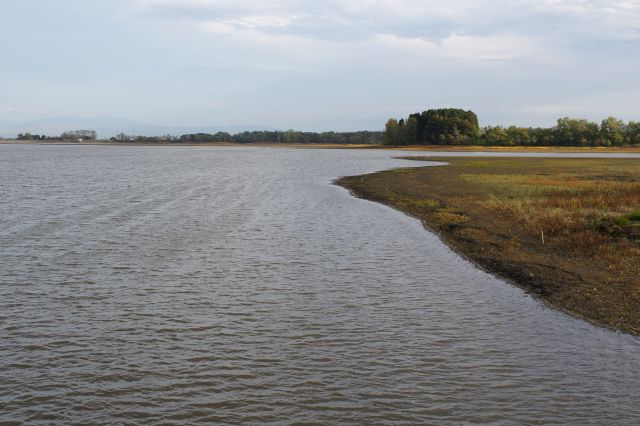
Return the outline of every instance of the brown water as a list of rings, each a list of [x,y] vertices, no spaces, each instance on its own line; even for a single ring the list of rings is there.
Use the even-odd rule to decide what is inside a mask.
[[[354,198],[331,182],[333,178],[393,167],[420,165],[391,159],[389,152],[236,148],[55,147],[0,145],[0,423],[208,423],[443,424],[489,423],[502,424],[638,424],[640,420],[640,343],[632,337],[594,327],[543,306],[516,288],[477,269],[451,251],[417,221],[387,207]]]

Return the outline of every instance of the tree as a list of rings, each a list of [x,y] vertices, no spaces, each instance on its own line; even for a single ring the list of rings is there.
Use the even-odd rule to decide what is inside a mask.
[[[398,122],[395,118],[390,118],[387,122],[385,126],[384,138],[383,139],[383,144],[391,146],[397,145]]]
[[[389,145],[432,144],[446,145],[453,144],[458,145],[473,144],[477,142],[480,132],[477,116],[471,111],[465,111],[460,109],[449,108],[445,109],[434,109],[412,114],[406,119],[395,120],[390,118],[385,127],[384,144]]]
[[[625,125],[623,121],[619,120],[614,117],[608,117],[607,119],[603,120],[601,124],[600,131],[602,137],[607,145],[620,146],[624,145],[625,139],[624,135],[625,133]]]
[[[491,127],[493,126],[488,126],[483,129],[481,137],[482,143],[489,146],[507,146],[515,144],[510,140],[508,132],[503,127],[499,126]]]
[[[567,146],[582,146],[595,145],[599,144],[599,129],[597,124],[584,119],[574,119],[566,117],[557,120],[557,124],[554,128],[554,135],[555,141],[554,145]]]
[[[636,145],[640,144],[640,122],[636,122],[630,121],[626,126],[625,130],[625,134],[627,142],[632,145]]]
[[[68,131],[63,133],[60,138],[64,140],[75,140],[79,139],[92,140],[97,140],[97,133],[92,130],[76,130],[74,131]]]
[[[528,146],[533,144],[529,129],[515,126],[510,126],[506,132],[511,145],[522,146]]]
[[[418,141],[427,144],[454,144],[458,145],[475,143],[480,133],[477,115],[471,111],[465,111],[461,109],[445,108],[447,109],[434,109],[425,111],[420,115],[418,127],[422,132],[417,135]]]
[[[412,145],[417,144],[418,140],[417,135],[417,127],[418,121],[416,116],[410,116],[405,123],[403,130],[402,128],[401,143],[403,145]]]

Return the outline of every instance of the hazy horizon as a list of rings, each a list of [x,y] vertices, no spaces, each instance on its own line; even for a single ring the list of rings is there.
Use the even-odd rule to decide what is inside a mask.
[[[94,0],[7,0],[0,18],[0,43],[4,65],[0,70],[0,122],[26,122],[57,117],[113,117],[144,123],[184,127],[221,127],[240,124],[269,128],[321,131],[381,130],[387,118],[438,107],[457,107],[476,111],[482,125],[551,126],[559,116],[572,116],[598,121],[610,115],[626,120],[639,120],[640,90],[636,75],[640,65],[640,24],[640,1],[564,0],[457,1],[380,0],[316,1],[270,0],[259,3],[221,0],[117,0],[110,2]]]

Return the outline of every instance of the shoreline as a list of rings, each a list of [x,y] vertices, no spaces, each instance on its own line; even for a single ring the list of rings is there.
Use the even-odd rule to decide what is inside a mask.
[[[508,204],[513,194],[501,187],[491,194],[485,184],[473,184],[473,179],[485,179],[486,168],[480,173],[471,166],[480,159],[488,162],[488,172],[499,172],[493,178],[503,186],[509,186],[501,170],[517,174],[521,170],[527,171],[540,160],[483,158],[465,159],[439,157],[422,160],[443,162],[447,165],[390,170],[365,175],[338,178],[334,183],[345,188],[356,197],[384,204],[421,221],[426,229],[433,233],[456,252],[482,269],[520,287],[549,306],[597,325],[634,335],[640,335],[640,283],[637,278],[640,274],[640,240],[637,233],[627,237],[596,233],[589,229],[582,230],[577,223],[572,223],[568,229],[538,230],[545,225],[536,224],[532,229],[508,211]],[[562,168],[562,160],[548,159],[545,163],[544,174]],[[578,173],[581,161],[586,174],[590,173],[591,160],[576,160],[568,167]],[[634,191],[640,184],[640,179],[636,178],[633,182],[613,182],[606,190],[624,185]],[[628,162],[632,169],[640,166],[640,160],[599,160],[610,162],[605,166],[612,166],[614,161]],[[554,198],[542,201],[543,195],[536,195],[542,204],[559,201]],[[568,185],[584,184],[581,175]],[[535,207],[529,207],[533,218],[537,212]],[[635,225],[630,232],[640,231]],[[491,163],[498,164],[493,171]],[[499,163],[508,164],[504,168]]]
[[[0,139],[0,144],[17,145],[42,145],[91,146],[114,146],[125,147],[129,146],[164,147],[252,147],[275,148],[320,149],[372,149],[405,152],[492,152],[515,153],[629,153],[640,153],[640,146],[614,147],[577,147],[545,146],[511,146],[507,147],[499,146],[459,146],[425,145],[395,147],[370,144],[310,144],[266,143],[249,143],[245,144],[221,142],[187,143],[152,142],[129,142],[93,141],[79,143],[72,141],[22,141],[11,139]]]
[[[106,146],[129,147],[133,146],[156,147],[252,147],[275,148],[325,149],[376,149],[381,148],[377,145],[361,144],[296,144],[274,143],[249,143],[245,144],[239,143],[215,142],[193,143],[148,142],[125,142],[99,141],[80,142],[68,141],[55,141],[51,142],[35,141],[24,141],[0,139],[0,144],[12,145],[71,146]]]

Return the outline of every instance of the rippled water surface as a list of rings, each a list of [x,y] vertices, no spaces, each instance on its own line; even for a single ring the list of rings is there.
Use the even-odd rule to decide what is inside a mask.
[[[237,148],[53,147],[0,145],[0,422],[55,423],[216,423],[433,424],[490,423],[637,424],[640,420],[640,343],[631,337],[600,329],[544,307],[520,290],[478,269],[452,252],[415,220],[384,206],[354,198],[331,182],[334,178],[393,167],[420,165],[392,159],[389,152]]]

